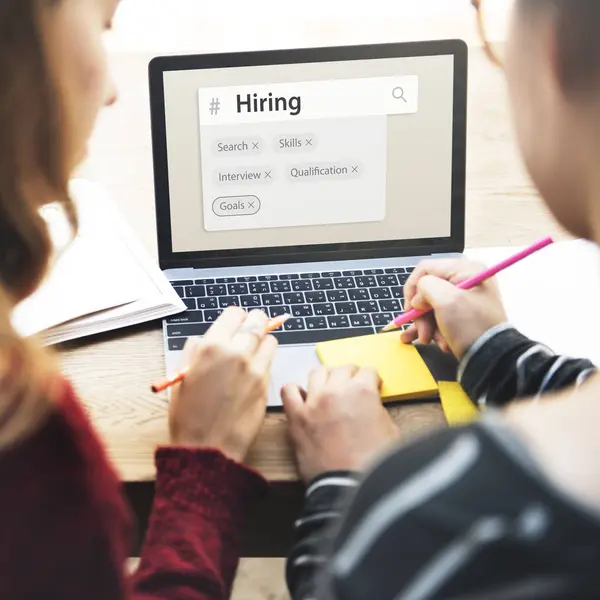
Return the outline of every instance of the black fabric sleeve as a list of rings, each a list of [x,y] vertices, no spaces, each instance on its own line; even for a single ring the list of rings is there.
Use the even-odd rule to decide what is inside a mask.
[[[570,358],[556,355],[543,345],[532,341],[511,327],[506,327],[489,336],[484,343],[478,346],[476,351],[468,353],[463,362],[459,371],[460,381],[467,394],[480,405],[497,406],[505,405],[514,399],[537,396],[550,391],[557,391],[582,382],[595,371],[594,365],[588,360]]]

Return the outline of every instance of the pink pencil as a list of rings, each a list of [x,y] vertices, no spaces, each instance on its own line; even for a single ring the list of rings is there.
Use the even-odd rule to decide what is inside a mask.
[[[552,238],[548,237],[541,240],[511,257],[506,259],[498,264],[483,271],[477,275],[458,284],[457,287],[464,290],[470,289],[480,284],[498,273],[553,243]],[[429,312],[412,309],[412,310],[402,313],[380,331],[380,333],[387,332],[406,324]]]

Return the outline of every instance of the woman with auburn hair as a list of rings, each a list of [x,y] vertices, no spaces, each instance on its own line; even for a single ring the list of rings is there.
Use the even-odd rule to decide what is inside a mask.
[[[12,308],[36,289],[51,263],[52,244],[39,208],[50,203],[60,203],[75,232],[78,216],[66,190],[70,174],[85,154],[87,141],[100,108],[114,103],[116,95],[109,77],[102,37],[112,20],[118,0],[0,0],[0,598],[10,600],[222,599],[229,597],[236,568],[246,512],[265,489],[264,479],[241,464],[262,423],[265,412],[270,363],[276,349],[276,340],[266,334],[267,318],[263,312],[246,313],[240,309],[227,310],[202,340],[187,348],[190,374],[172,396],[169,422],[172,445],[156,452],[157,479],[154,506],[139,568],[133,578],[126,577],[125,564],[129,549],[130,518],[116,477],[70,384],[60,375],[50,354],[17,336],[9,323]]]

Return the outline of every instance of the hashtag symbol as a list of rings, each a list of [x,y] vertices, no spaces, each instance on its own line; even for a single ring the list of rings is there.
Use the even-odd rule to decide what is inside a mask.
[[[219,98],[212,98],[209,105],[210,114],[214,116],[218,114],[220,110],[220,107],[221,103]]]

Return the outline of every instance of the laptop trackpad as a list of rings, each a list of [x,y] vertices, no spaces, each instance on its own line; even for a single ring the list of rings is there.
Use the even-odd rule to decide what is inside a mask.
[[[280,390],[286,383],[295,383],[304,387],[307,383],[307,377],[310,370],[321,365],[313,345],[305,345],[301,346],[284,346],[279,348],[276,354],[273,364],[268,406],[281,406]]]

